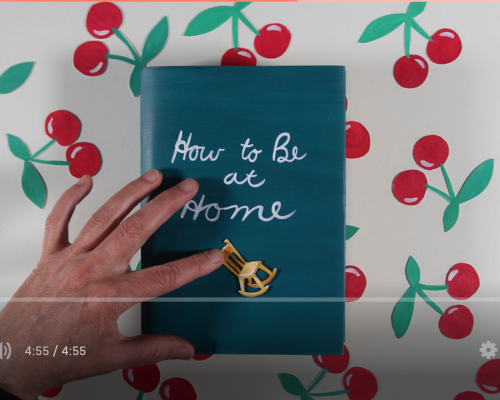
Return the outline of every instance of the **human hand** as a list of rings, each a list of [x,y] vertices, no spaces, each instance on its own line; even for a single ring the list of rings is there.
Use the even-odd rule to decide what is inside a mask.
[[[138,271],[129,271],[128,266],[131,259],[146,241],[148,237],[196,194],[198,187],[196,180],[188,179],[158,195],[138,211],[125,218],[137,204],[159,186],[162,181],[160,171],[152,170],[127,185],[113,196],[92,216],[73,243],[68,241],[68,225],[76,206],[88,195],[92,188],[92,177],[85,176],[62,195],[47,218],[42,253],[39,263],[0,313],[0,342],[9,342],[12,348],[12,356],[0,362],[0,387],[22,399],[31,400],[47,390],[75,380],[107,373],[124,368],[150,364],[169,359],[191,359],[194,354],[193,346],[182,338],[166,335],[144,335],[128,338],[120,334],[117,323],[118,317],[131,306],[147,299],[158,297],[214,270],[222,264],[223,258],[220,250],[211,250],[183,259]],[[85,355],[71,356],[60,353],[64,346],[85,346]],[[31,356],[24,352],[30,346],[48,346],[49,355]],[[54,358],[52,354],[57,344],[58,350]]]

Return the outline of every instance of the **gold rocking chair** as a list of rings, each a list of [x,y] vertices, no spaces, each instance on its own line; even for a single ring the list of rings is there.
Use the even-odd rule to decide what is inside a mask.
[[[276,268],[272,271],[263,265],[261,261],[246,262],[230,242],[228,239],[225,240],[226,246],[221,250],[224,257],[224,265],[238,278],[240,286],[240,294],[247,297],[255,297],[264,294],[270,287],[266,286],[274,277],[277,271]],[[259,269],[267,273],[269,276],[263,281],[256,276]],[[260,288],[260,290],[256,292],[249,292],[245,291],[245,280],[247,280],[247,286],[254,288]]]

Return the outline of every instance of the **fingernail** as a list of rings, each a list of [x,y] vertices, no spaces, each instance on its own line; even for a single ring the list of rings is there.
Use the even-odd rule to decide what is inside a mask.
[[[212,249],[212,250],[207,251],[207,255],[210,260],[214,263],[222,263],[223,259],[222,253],[221,251],[216,249]]]
[[[79,180],[77,183],[77,185],[84,185],[87,179],[87,176],[89,175],[83,175]]]
[[[192,353],[191,349],[190,349],[186,347],[177,347],[172,357],[174,359],[179,359],[188,360],[192,359],[193,354]]]
[[[196,187],[196,183],[195,180],[188,178],[180,183],[179,186],[179,187],[183,192],[188,193],[192,192],[195,188]]]
[[[144,174],[141,178],[147,182],[151,183],[155,182],[158,178],[159,174],[157,170],[153,169]]]

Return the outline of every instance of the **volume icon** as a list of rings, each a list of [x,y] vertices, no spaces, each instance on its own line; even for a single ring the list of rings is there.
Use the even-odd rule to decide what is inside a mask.
[[[0,343],[0,360],[2,360],[4,358],[9,359],[11,355],[11,347],[8,341],[4,345],[1,341]]]

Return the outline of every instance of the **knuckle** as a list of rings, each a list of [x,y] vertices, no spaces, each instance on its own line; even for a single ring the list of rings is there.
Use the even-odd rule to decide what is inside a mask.
[[[123,198],[128,197],[135,197],[138,187],[138,182],[140,185],[140,181],[144,182],[145,181],[140,178],[137,179],[137,180],[127,183],[121,190],[118,194]]]
[[[205,260],[206,256],[198,254],[192,256],[190,262],[191,267],[197,271],[199,273],[204,270],[204,265],[203,260]]]
[[[101,226],[108,227],[113,224],[113,219],[110,215],[106,210],[99,210],[92,215],[89,221],[89,224],[93,227]]]
[[[175,264],[170,264],[164,267],[154,268],[155,274],[155,279],[159,284],[163,288],[167,291],[171,288],[175,286],[178,281],[180,277],[180,272],[178,268]]]
[[[159,345],[152,345],[148,350],[146,357],[147,365],[155,364],[156,363],[162,360],[161,354],[160,347]]]
[[[121,225],[121,228],[124,236],[128,238],[134,238],[142,236],[145,230],[145,225],[143,221],[139,218],[135,216],[131,216],[123,221]]]
[[[92,290],[90,291],[94,297],[101,298],[114,298],[119,297],[119,290],[116,286],[111,283],[104,280],[98,283],[94,284]]]
[[[45,221],[45,231],[48,232],[53,232],[58,227],[59,223],[59,216],[56,212],[52,211],[48,216]]]
[[[176,196],[174,191],[172,189],[168,189],[163,192],[158,196],[157,197],[161,203],[168,207],[168,206],[172,206],[175,203],[179,196]]]
[[[67,280],[68,285],[73,286],[80,286],[88,282],[96,280],[100,275],[103,268],[102,264],[97,257],[92,256],[82,259],[78,257],[72,258],[68,257],[66,264],[72,266],[66,269],[64,276]]]

